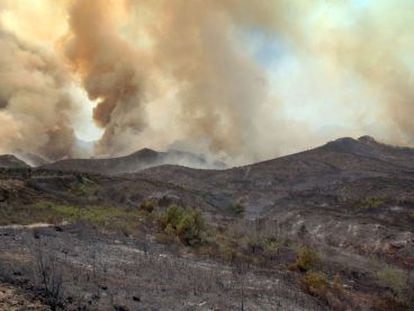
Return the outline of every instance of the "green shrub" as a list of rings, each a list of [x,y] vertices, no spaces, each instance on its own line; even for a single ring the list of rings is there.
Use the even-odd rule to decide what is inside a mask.
[[[65,221],[73,222],[80,221],[86,221],[102,228],[119,230],[123,232],[130,232],[136,227],[140,219],[137,211],[129,211],[124,209],[107,206],[75,206],[44,201],[31,205],[32,212],[40,213],[44,220],[48,220],[54,223]]]
[[[194,237],[199,237],[201,233],[201,232],[204,228],[204,224],[199,211],[192,210],[187,213],[184,213],[180,221],[177,226],[177,232],[179,236],[183,236],[184,238],[188,240],[193,238]]]
[[[163,230],[175,235],[176,233],[176,228],[181,218],[184,211],[184,209],[180,206],[175,205],[171,205],[171,206],[167,208],[167,210],[160,213],[159,213],[157,217],[157,221],[162,229]]]
[[[274,238],[269,238],[265,240],[264,245],[264,250],[266,255],[271,256],[276,255],[281,246],[281,241],[278,240]]]
[[[187,245],[191,245],[193,246],[198,244],[202,241],[202,237],[205,227],[201,212],[197,210],[189,208],[184,208],[180,206],[176,205],[171,205],[167,210],[159,215],[158,220],[159,223],[164,232],[168,234],[177,236],[181,241]]]
[[[374,209],[382,207],[385,203],[385,199],[384,198],[376,197],[369,197],[360,201],[359,205],[361,208],[368,209]]]
[[[377,277],[381,284],[389,288],[393,294],[399,301],[404,302],[404,294],[408,289],[408,276],[404,272],[404,271],[398,268],[394,267],[387,266],[377,272]]]

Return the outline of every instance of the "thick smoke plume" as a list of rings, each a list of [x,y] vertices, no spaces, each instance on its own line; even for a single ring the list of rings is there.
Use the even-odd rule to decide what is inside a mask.
[[[76,107],[72,101],[66,88],[69,84],[67,75],[54,58],[19,41],[15,37],[0,30],[0,48],[2,55],[0,59],[0,152],[25,153],[38,154],[50,159],[58,159],[72,154],[72,146],[74,139],[74,133],[69,120],[69,115]]]
[[[414,124],[413,83],[414,61],[410,53],[414,48],[414,2],[402,0],[327,0],[208,0],[155,0],[149,1],[127,0],[39,0],[37,8],[28,11],[21,0],[8,1],[0,18],[5,23],[0,38],[4,57],[0,60],[0,118],[2,122],[0,150],[14,152],[21,150],[40,154],[50,158],[69,157],[75,155],[73,119],[79,109],[72,99],[69,85],[79,85],[96,105],[91,122],[105,130],[95,149],[96,155],[122,155],[143,147],[162,149],[174,148],[208,153],[238,162],[254,161],[305,148],[339,136],[373,135],[390,142],[414,144]],[[54,28],[45,21],[35,35],[27,24],[33,14],[49,15]],[[45,45],[48,28],[54,44],[44,51],[39,48]],[[22,74],[15,78],[12,73]]]
[[[161,120],[149,120],[148,111],[168,109],[168,105],[173,105],[172,121],[180,125],[170,128],[164,127],[165,132],[156,134],[151,139],[158,141],[158,136],[169,136],[170,143],[181,139],[189,145],[201,140],[212,152],[225,152],[234,156],[249,148],[253,127],[252,120],[266,97],[266,88],[261,81],[265,80],[263,71],[246,55],[242,54],[232,36],[236,34],[231,18],[217,1],[168,1],[128,2],[76,1],[69,10],[70,33],[65,44],[66,55],[76,71],[82,78],[82,82],[91,99],[100,101],[94,112],[94,118],[98,125],[105,127],[105,133],[98,146],[98,151],[111,154],[135,148],[149,138],[151,126]],[[150,43],[143,47],[128,41],[128,34],[122,36],[122,26],[143,31]],[[166,94],[174,94],[175,102],[155,103]],[[150,19],[145,14],[155,17]],[[127,11],[133,11],[128,16]]]

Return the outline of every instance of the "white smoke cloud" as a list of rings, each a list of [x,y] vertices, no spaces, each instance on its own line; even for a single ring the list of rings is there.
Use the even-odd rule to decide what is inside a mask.
[[[114,1],[40,0],[30,8],[21,0],[3,2],[0,16],[3,32],[12,32],[16,48],[5,47],[6,53],[11,54],[30,43],[32,53],[48,59],[47,71],[31,65],[27,60],[8,55],[9,61],[0,62],[0,69],[10,77],[10,72],[18,69],[31,79],[27,86],[21,86],[21,81],[8,82],[1,87],[0,116],[12,131],[5,131],[1,149],[7,151],[29,146],[30,152],[38,152],[53,158],[75,155],[73,132],[84,132],[99,136],[95,123],[103,129],[103,135],[96,147],[97,155],[120,155],[145,147],[160,149],[177,148],[210,153],[237,163],[260,160],[310,147],[336,137],[370,134],[394,143],[412,144],[414,140],[412,89],[414,61],[410,52],[414,47],[414,2],[402,0],[361,1],[284,0],[272,1],[230,0],[192,1],[168,0],[141,1],[125,0]],[[80,118],[78,104],[88,105],[87,111],[96,103],[92,121]],[[35,133],[40,137],[33,146],[26,143],[30,136],[26,132]],[[53,118],[44,118],[34,111],[35,104]],[[6,95],[8,85],[21,97]],[[32,97],[22,98],[19,90],[28,90]],[[82,97],[76,88],[82,88],[89,98]],[[39,103],[38,89],[45,100]],[[16,68],[8,67],[8,62],[15,63]],[[51,150],[51,140],[58,150]]]

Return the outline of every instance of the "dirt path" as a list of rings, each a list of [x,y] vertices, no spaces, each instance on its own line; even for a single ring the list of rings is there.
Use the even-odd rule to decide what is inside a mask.
[[[17,224],[10,225],[0,226],[0,230],[15,229],[13,230],[31,229],[44,228],[60,226],[65,226],[69,224],[69,223],[65,221],[59,224],[41,223],[35,223],[23,225]]]

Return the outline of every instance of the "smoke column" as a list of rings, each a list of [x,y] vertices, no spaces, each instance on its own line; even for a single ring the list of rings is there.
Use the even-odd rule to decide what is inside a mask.
[[[128,148],[132,150],[148,138],[151,124],[158,121],[149,119],[147,110],[161,110],[168,109],[167,105],[173,105],[172,119],[180,126],[151,137],[156,142],[159,136],[172,136],[170,142],[181,140],[191,145],[201,139],[210,151],[237,155],[249,147],[249,134],[253,129],[250,122],[266,96],[266,88],[257,81],[264,80],[264,72],[245,55],[239,51],[231,36],[234,30],[230,15],[213,2],[197,1],[158,1],[140,2],[136,7],[134,2],[77,1],[71,6],[69,22],[71,32],[66,41],[65,52],[74,69],[82,78],[82,83],[91,98],[100,102],[94,112],[94,118],[98,125],[105,127],[105,133],[98,146],[98,151],[113,154]],[[127,40],[119,30],[126,26],[143,31],[150,41],[149,46],[140,47]],[[153,103],[166,94],[174,94],[174,102]],[[150,19],[145,16],[145,12],[157,17]],[[131,16],[126,16],[131,9]]]
[[[414,50],[414,2],[404,0],[313,0],[276,0],[272,1],[226,0],[155,0],[149,1],[127,0],[64,0],[58,1],[40,0],[29,10],[23,0],[6,1],[0,17],[3,22],[1,40],[6,56],[0,60],[0,118],[5,126],[0,128],[2,153],[22,150],[53,158],[76,156],[73,118],[80,110],[70,91],[73,85],[85,91],[91,101],[97,103],[90,122],[103,129],[105,133],[95,146],[96,155],[114,156],[128,153],[143,147],[163,149],[173,148],[208,153],[238,163],[255,161],[307,148],[337,137],[370,134],[391,143],[414,144],[414,127],[413,82],[414,60],[410,52]],[[30,24],[33,16],[44,16],[44,22],[38,27]],[[21,73],[24,79],[13,79],[12,72]],[[33,135],[42,139],[32,140]]]
[[[12,35],[0,31],[0,49],[2,53],[0,61],[0,152],[20,153],[21,152],[38,154],[50,159],[58,159],[72,154],[72,146],[74,139],[74,134],[69,119],[69,114],[77,108],[71,100],[69,93],[65,89],[69,82],[66,73],[54,59],[35,49],[20,42]]]

